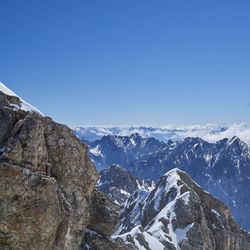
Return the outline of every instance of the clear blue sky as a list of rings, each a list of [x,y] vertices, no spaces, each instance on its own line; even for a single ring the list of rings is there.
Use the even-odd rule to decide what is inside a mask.
[[[1,17],[0,28],[0,80],[15,92],[53,118],[57,121],[73,125],[104,124],[141,124],[148,125],[205,123],[210,122],[221,123],[250,122],[250,0],[244,0],[149,0],[40,0],[13,0],[0,2]]]

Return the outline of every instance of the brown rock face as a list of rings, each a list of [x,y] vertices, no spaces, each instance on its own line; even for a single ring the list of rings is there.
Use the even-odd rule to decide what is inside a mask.
[[[18,99],[9,97],[0,92],[0,195],[0,249],[12,249],[19,250],[23,249],[56,250],[69,250],[78,249],[84,237],[84,231],[88,226],[97,230],[99,234],[107,236],[115,229],[119,215],[118,208],[102,194],[94,191],[98,176],[95,168],[87,156],[87,148],[78,139],[68,127],[55,123],[51,119],[35,113],[30,113],[17,109],[13,109],[13,104],[18,105]],[[96,219],[100,210],[103,216]]]
[[[92,210],[90,211],[91,215],[91,219],[88,228],[102,235],[108,236],[112,234],[113,233],[113,229],[116,227],[119,222],[119,206],[114,204],[110,198],[106,198],[108,197],[103,193],[99,191],[95,190],[92,201],[93,207],[92,205]]]

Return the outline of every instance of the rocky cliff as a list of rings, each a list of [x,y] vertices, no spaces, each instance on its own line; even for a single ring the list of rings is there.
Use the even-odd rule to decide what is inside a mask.
[[[119,214],[118,207],[103,194],[95,190],[98,174],[94,166],[87,156],[87,147],[81,143],[71,130],[66,126],[54,122],[49,118],[43,116],[34,109],[24,109],[24,101],[1,84],[0,95],[0,249],[8,250],[12,249],[19,250],[33,249],[38,250],[62,249],[69,250],[77,249],[86,245],[85,231],[89,229],[96,231],[104,239],[108,241],[118,222]],[[91,243],[89,236],[87,240]]]

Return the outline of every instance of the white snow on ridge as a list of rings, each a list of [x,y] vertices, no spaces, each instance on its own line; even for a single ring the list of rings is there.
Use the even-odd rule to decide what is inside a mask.
[[[181,179],[178,172],[179,170],[176,168],[166,173],[161,181],[156,187],[157,188],[154,192],[153,195],[147,194],[144,199],[140,201],[138,208],[137,205],[133,205],[133,209],[129,213],[130,223],[135,226],[128,232],[120,234],[123,228],[121,223],[120,227],[113,237],[114,238],[122,238],[126,242],[128,242],[127,236],[130,235],[133,239],[135,244],[140,250],[144,250],[145,248],[139,240],[139,236],[144,238],[150,249],[155,250],[161,250],[165,249],[164,244],[166,243],[171,244],[176,248],[174,249],[181,250],[179,245],[181,241],[187,238],[187,234],[192,227],[193,227],[193,223],[190,224],[183,228],[173,228],[173,222],[176,218],[175,207],[178,200],[182,200],[184,205],[188,206],[190,193],[189,191],[181,193],[181,188],[184,184],[178,183]],[[140,223],[143,216],[147,209],[149,204],[154,207],[154,211],[157,211],[157,213],[146,226],[142,227]],[[160,208],[159,204],[165,194],[170,192],[170,190],[174,190],[175,196],[169,196],[164,207]],[[141,219],[138,220],[133,220],[136,216]],[[133,203],[129,204],[132,205]]]
[[[126,191],[122,189],[120,189],[120,193],[126,195],[128,197],[130,197],[130,193],[129,193]]]
[[[193,227],[193,223],[191,224],[190,224],[184,228],[183,229],[179,228],[175,230],[176,235],[176,239],[178,243],[185,239],[186,239],[186,235],[189,230]],[[180,249],[177,243],[177,250],[178,248]]]
[[[167,142],[169,140],[178,141],[183,140],[187,137],[199,137],[209,142],[215,142],[225,138],[231,138],[235,136],[239,137],[243,141],[250,145],[250,128],[249,124],[243,123],[227,125],[210,124],[200,125],[182,125],[184,126],[176,125],[172,125],[155,127],[135,126],[93,126],[73,127],[72,129],[83,138],[90,140],[100,139],[103,135],[109,135],[130,136],[131,134],[138,133],[143,137],[153,137],[159,140]]]
[[[8,88],[2,83],[0,81],[0,91],[1,91],[5,94],[11,96],[18,96]]]
[[[101,150],[100,151],[99,146],[98,144],[95,148],[91,148],[89,151],[90,153],[96,156],[103,156]]]
[[[140,225],[132,229],[130,232],[126,233],[120,235],[112,236],[113,239],[121,238],[122,239],[126,242],[128,234],[129,235],[133,238],[135,244],[138,248],[140,250],[146,250],[146,248],[140,244],[140,243],[137,239],[137,234],[142,234],[145,239],[146,243],[147,242],[150,249],[164,250],[165,248],[163,244],[155,237],[151,235],[147,232],[146,231],[142,232],[140,229]]]
[[[16,106],[18,105],[13,105],[14,108],[20,108],[22,110],[29,112],[34,112],[38,113],[43,116],[44,116],[42,112],[38,109],[33,106],[27,102],[25,101],[21,98],[8,88],[1,82],[0,83],[0,91],[9,96],[14,96],[19,98],[21,103],[21,107]]]
[[[220,213],[216,210],[215,209],[211,209],[211,211],[215,214],[216,214],[217,217],[221,217]]]

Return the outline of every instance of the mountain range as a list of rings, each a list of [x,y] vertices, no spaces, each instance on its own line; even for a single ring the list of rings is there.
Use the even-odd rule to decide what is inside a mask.
[[[45,116],[36,108],[26,102],[2,84],[0,84],[0,249],[79,250],[219,250],[250,250],[250,234],[235,222],[228,207],[211,195],[222,196],[226,203],[235,207],[234,215],[241,224],[249,225],[249,147],[237,137],[221,140],[215,143],[207,142],[199,138],[187,138],[181,141],[160,141],[155,138],[148,138],[137,133],[126,136],[105,136],[98,140],[89,142],[88,146],[80,141],[71,129],[64,125],[56,123],[50,118]],[[99,174],[93,163],[97,165]]]
[[[138,133],[143,137],[153,137],[161,141],[167,142],[169,140],[178,141],[183,140],[188,137],[198,137],[203,139],[209,142],[215,142],[222,139],[227,138],[231,138],[234,136],[238,137],[249,145],[250,145],[250,129],[249,124],[243,123],[229,125],[207,124],[199,125],[201,124],[193,125],[175,125],[157,126],[153,127],[149,126],[86,126],[72,127],[76,134],[81,140],[92,141],[97,140],[106,135],[129,136],[133,134]]]
[[[139,179],[146,180],[158,181],[161,176],[168,171],[174,168],[178,168],[189,174],[196,182],[213,195],[224,202],[231,210],[237,221],[246,229],[250,230],[250,151],[248,145],[236,137],[229,139],[224,139],[214,143],[210,143],[199,138],[187,138],[182,141],[174,142],[170,140],[167,143],[161,142],[154,138],[145,138],[136,133],[129,136],[105,136],[98,140],[89,143],[89,155],[99,171],[104,169],[112,164],[117,164],[121,166]]]

